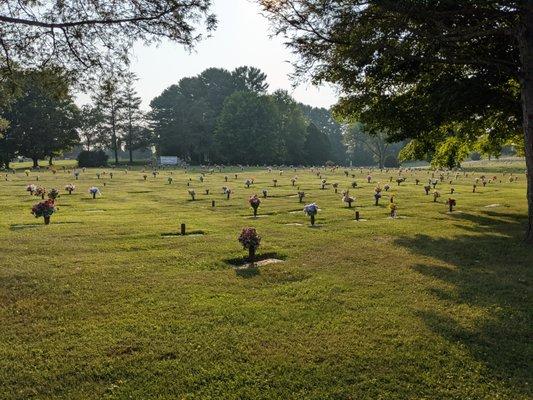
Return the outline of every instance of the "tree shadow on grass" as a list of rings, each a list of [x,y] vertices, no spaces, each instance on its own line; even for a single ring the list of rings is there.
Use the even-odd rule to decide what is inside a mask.
[[[39,223],[17,224],[11,224],[10,226],[10,230],[15,231],[19,230],[37,228],[41,227],[45,228],[48,226],[41,222]],[[73,221],[66,221],[54,222],[52,221],[50,225],[60,225],[79,224],[83,224],[83,222]]]
[[[516,390],[531,395],[533,349],[531,345],[532,325],[531,283],[533,262],[533,248],[522,242],[523,216],[501,213],[491,211],[478,214],[450,214],[466,232],[454,237],[435,237],[421,234],[414,237],[398,238],[395,243],[409,249],[414,253],[433,258],[436,262],[420,263],[413,266],[414,270],[439,282],[430,292],[442,305],[439,310],[425,310],[419,312],[420,317],[430,329],[448,341],[459,344],[469,352],[473,358],[483,363],[494,378],[508,383]],[[468,310],[483,310],[470,314],[459,310],[466,305]],[[442,283],[453,289],[442,289]],[[458,222],[470,222],[466,227]]]
[[[261,261],[269,259],[277,259],[284,260],[287,258],[286,255],[275,252],[265,252],[263,253],[256,254],[255,258],[255,262]],[[224,261],[229,264],[233,266],[238,267],[242,266],[248,263],[249,261],[247,256],[225,259]]]
[[[161,233],[161,237],[168,237],[187,236],[202,236],[206,234],[205,231],[201,230],[193,230],[189,231],[186,231],[184,235],[181,234],[181,232],[171,232]]]
[[[260,275],[260,271],[258,267],[256,266],[249,266],[251,267],[244,268],[240,268],[235,270],[236,275],[242,278],[249,279],[257,276]]]

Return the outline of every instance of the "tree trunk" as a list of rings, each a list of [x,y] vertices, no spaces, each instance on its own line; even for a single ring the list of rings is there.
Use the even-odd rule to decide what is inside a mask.
[[[129,154],[130,164],[133,164],[133,151],[132,147],[133,137],[133,129],[131,113],[129,115],[128,138],[128,146]]]
[[[116,111],[113,105],[112,116],[112,145],[114,153],[115,160],[115,164],[118,165],[119,162],[118,157],[118,147],[116,129]]]
[[[113,132],[112,136],[113,144],[113,149],[115,161],[115,163],[117,166],[119,162],[118,157],[118,146],[117,142],[116,129],[114,125],[113,127]]]
[[[38,166],[38,158],[32,158],[33,164],[33,168],[37,168]]]
[[[380,170],[384,169],[384,157],[382,153],[380,153],[379,158],[379,168]]]
[[[527,243],[533,244],[533,4],[528,4],[524,7],[522,19],[523,24],[519,42],[522,72],[521,81],[521,97],[523,113],[523,123],[525,146],[525,153],[527,173],[527,191],[528,213],[528,224],[525,239]]]
[[[53,164],[53,156],[49,156],[49,166],[52,166]]]

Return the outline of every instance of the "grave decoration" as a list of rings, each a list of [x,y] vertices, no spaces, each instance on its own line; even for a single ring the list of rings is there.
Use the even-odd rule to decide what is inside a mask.
[[[349,192],[347,191],[345,191],[342,198],[343,202],[347,204],[350,209],[355,201],[355,197],[349,196]]]
[[[449,211],[450,213],[453,212],[453,207],[457,206],[456,205],[456,200],[453,198],[449,198],[447,202],[448,208],[449,206]]]
[[[40,197],[44,200],[45,195],[47,192],[47,190],[43,187],[40,186],[35,188],[34,194],[37,196],[42,196]]]
[[[30,193],[30,195],[34,195],[35,192],[37,188],[35,185],[31,184],[29,184],[28,186],[27,184],[26,191]]]
[[[40,202],[33,206],[31,213],[37,218],[43,217],[46,226],[50,223],[50,217],[56,210],[54,202],[52,199],[48,199],[48,200]]]
[[[101,195],[99,188],[92,186],[94,187],[89,188],[88,192],[91,194],[93,199],[95,199],[97,195]]]
[[[254,217],[257,217],[257,212],[259,205],[260,207],[261,201],[256,194],[254,195],[249,198],[250,207],[251,206],[252,208]]]
[[[48,198],[54,200],[61,196],[60,195],[59,190],[52,188],[48,193]]]
[[[310,218],[311,225],[314,226],[315,224],[315,217],[318,212],[319,209],[317,204],[316,203],[313,203],[306,205],[303,210],[305,214],[309,216]]]
[[[75,189],[76,189],[75,185],[71,184],[67,184],[65,187],[65,189],[69,194],[70,196]]]
[[[397,205],[393,202],[392,201],[389,205],[390,215],[391,218],[396,218],[397,212]]]
[[[378,206],[379,204],[379,199],[382,197],[381,192],[382,190],[380,186],[379,185],[375,188],[374,192],[375,206]]]
[[[255,228],[247,227],[249,228],[243,228],[238,240],[242,245],[244,249],[247,249],[249,253],[248,259],[250,263],[254,264],[253,263],[255,259],[255,255],[258,248],[260,246],[261,238],[257,233]]]

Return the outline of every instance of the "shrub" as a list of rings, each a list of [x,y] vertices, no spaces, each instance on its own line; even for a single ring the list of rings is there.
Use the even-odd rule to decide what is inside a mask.
[[[102,150],[96,150],[94,151],[84,151],[80,152],[77,158],[79,167],[99,167],[107,165],[108,155]]]
[[[384,160],[384,167],[387,168],[399,168],[400,165],[398,160],[396,156],[391,155],[387,155]]]
[[[472,152],[470,156],[470,159],[473,161],[479,161],[481,158],[481,154],[478,152]]]

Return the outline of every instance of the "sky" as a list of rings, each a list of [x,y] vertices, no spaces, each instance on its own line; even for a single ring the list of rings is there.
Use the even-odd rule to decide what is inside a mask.
[[[135,46],[132,61],[132,71],[138,75],[137,90],[143,101],[143,108],[148,109],[151,100],[169,86],[178,82],[181,78],[197,75],[209,67],[219,67],[231,70],[239,66],[246,65],[258,67],[268,75],[269,92],[279,89],[287,89],[297,101],[317,107],[329,107],[335,103],[337,97],[334,88],[325,86],[318,88],[308,83],[303,83],[294,90],[289,76],[293,70],[290,61],[296,58],[284,45],[281,37],[270,38],[269,22],[261,15],[259,6],[251,0],[215,0],[213,10],[219,21],[217,30],[213,32],[212,37],[205,39],[191,52],[174,43],[166,42],[156,46],[147,47],[140,44]],[[83,95],[79,101],[87,102]]]

